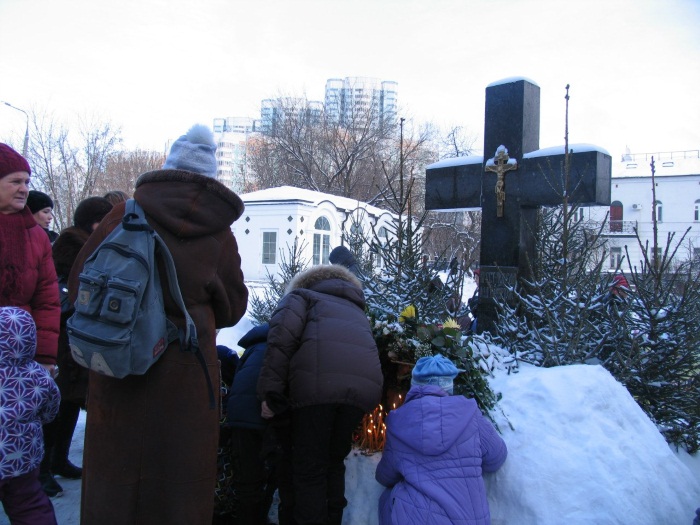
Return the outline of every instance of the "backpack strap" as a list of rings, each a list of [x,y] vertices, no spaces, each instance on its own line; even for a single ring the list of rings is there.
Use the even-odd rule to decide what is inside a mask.
[[[129,230],[139,230],[151,233],[162,256],[165,263],[169,290],[171,295],[185,317],[185,330],[179,329],[179,336],[181,349],[193,353],[197,358],[204,373],[208,388],[210,408],[215,409],[215,401],[211,379],[208,372],[206,362],[199,346],[196,326],[188,312],[182,296],[177,276],[174,260],[165,242],[160,236],[148,223],[145,218],[145,213],[135,199],[128,199],[126,205],[125,213],[122,222],[123,228]]]

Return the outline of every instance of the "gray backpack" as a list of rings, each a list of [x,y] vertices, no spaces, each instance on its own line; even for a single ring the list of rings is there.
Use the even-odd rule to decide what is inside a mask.
[[[204,371],[209,389],[210,401],[213,405],[213,391],[203,356],[198,345],[196,327],[188,313],[181,294],[172,257],[163,240],[147,222],[143,210],[133,198],[126,202],[125,213],[121,223],[113,230],[87,259],[79,276],[79,287],[74,313],[67,321],[67,330],[72,356],[77,363],[98,373],[115,378],[123,378],[129,375],[143,375],[158,360],[171,342],[179,339],[181,349],[195,353]],[[186,318],[186,329],[180,330],[166,317],[160,278],[156,261],[156,254],[161,255],[166,265],[169,290]]]

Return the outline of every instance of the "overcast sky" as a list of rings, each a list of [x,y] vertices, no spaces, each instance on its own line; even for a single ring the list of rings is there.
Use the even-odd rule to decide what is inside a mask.
[[[127,146],[159,149],[197,121],[210,125],[215,117],[240,116],[259,117],[260,100],[282,94],[322,100],[326,79],[363,75],[397,82],[401,115],[417,122],[430,121],[441,126],[463,125],[482,141],[485,87],[494,81],[518,75],[531,79],[541,87],[541,148],[564,144],[565,86],[570,83],[569,142],[594,144],[608,150],[616,161],[628,146],[633,153],[699,149],[700,145],[700,0],[110,0],[0,0],[0,99],[28,111],[34,108],[51,111],[59,121],[92,114],[121,127]],[[25,119],[23,114],[0,104],[0,140],[15,140],[24,133]]]

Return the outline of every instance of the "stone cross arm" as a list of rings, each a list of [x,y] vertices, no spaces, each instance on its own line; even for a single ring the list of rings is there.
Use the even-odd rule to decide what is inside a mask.
[[[448,158],[426,167],[426,190],[425,205],[428,210],[449,210],[462,211],[466,208],[477,209],[481,207],[481,183],[483,168],[483,157],[477,156]]]
[[[570,167],[567,181],[564,170],[565,155],[563,146],[548,148],[524,154],[523,159],[517,159],[517,168],[505,174],[505,194],[511,205],[516,201],[519,206],[530,207],[562,204],[566,188],[569,203],[586,206],[610,204],[610,183],[611,157],[601,148],[584,144],[569,145],[570,157]],[[453,210],[476,209],[484,206],[484,192],[494,192],[496,175],[485,173],[484,158],[475,156],[444,160],[426,167],[426,208],[430,210]]]

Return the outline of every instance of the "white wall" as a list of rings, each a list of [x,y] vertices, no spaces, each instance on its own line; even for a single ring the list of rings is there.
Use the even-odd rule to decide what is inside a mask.
[[[670,158],[655,158],[655,188],[652,187],[650,162],[648,158],[625,160],[613,167],[613,175],[611,191],[611,202],[619,201],[623,206],[623,223],[625,227],[636,226],[643,244],[649,242],[650,255],[653,242],[652,204],[654,200],[652,191],[654,188],[656,200],[661,202],[661,219],[658,223],[658,244],[664,251],[668,243],[668,233],[676,233],[670,247],[675,247],[687,228],[691,229],[677,253],[675,259],[681,261],[692,257],[695,248],[700,248],[700,221],[695,219],[695,207],[700,205],[700,185],[700,160],[697,152],[677,152]],[[631,228],[629,232],[610,232],[608,238],[610,248],[620,247],[623,255],[628,251],[631,264],[641,269],[642,252]],[[602,220],[609,207],[599,207],[590,209],[586,212],[592,220]],[[628,271],[629,267],[626,261],[622,265],[623,271]],[[689,158],[684,154],[695,153]],[[610,270],[610,262],[604,267]],[[698,213],[700,218],[700,207]]]

